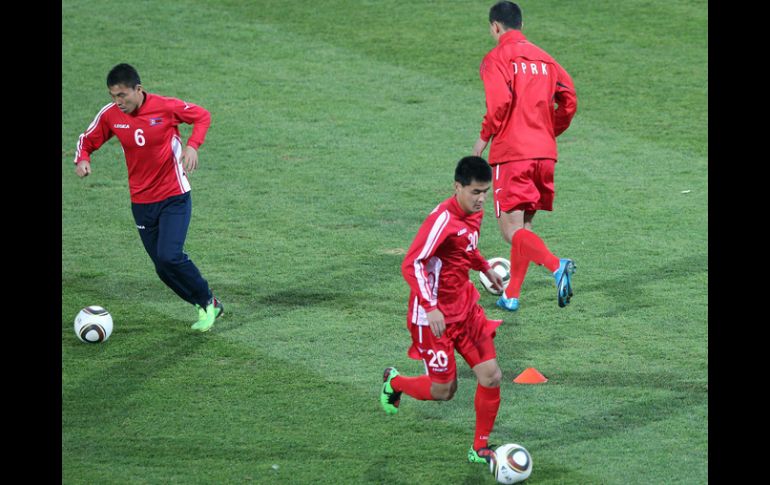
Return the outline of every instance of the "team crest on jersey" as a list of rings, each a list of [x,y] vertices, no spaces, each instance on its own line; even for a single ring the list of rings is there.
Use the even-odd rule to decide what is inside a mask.
[[[162,118],[151,118],[150,121],[150,126],[154,126],[162,123]]]

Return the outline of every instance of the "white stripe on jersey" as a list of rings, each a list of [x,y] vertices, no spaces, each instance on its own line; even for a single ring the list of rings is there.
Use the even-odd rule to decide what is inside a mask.
[[[76,146],[76,151],[74,163],[78,163],[78,156],[82,148],[83,139],[95,129],[98,124],[100,118],[103,113],[112,106],[115,104],[113,103],[109,103],[100,110],[85,132],[79,136],[77,145]]]
[[[497,200],[495,202],[495,208],[496,218],[500,218],[501,214],[499,201]],[[499,172],[500,164],[496,164],[495,182],[499,181]],[[495,190],[495,196],[497,192]],[[495,199],[497,199],[498,198],[496,196]]]
[[[422,261],[427,255],[431,253],[440,235],[450,220],[450,215],[448,210],[446,210],[438,216],[426,240],[426,243],[419,255],[415,260],[413,264],[416,277],[422,298],[431,302],[431,304],[435,304],[435,300],[433,297],[433,292],[427,279],[427,275],[424,271],[424,266]],[[436,274],[435,286],[437,287],[438,274]]]
[[[419,305],[419,299],[415,296],[414,302],[414,306],[412,314],[412,319],[411,323],[421,327],[424,326],[428,326],[429,324],[425,310],[422,306]],[[436,289],[437,291],[437,284]]]
[[[422,344],[423,342],[422,331],[422,326],[420,326],[418,330],[419,330],[419,344]],[[429,370],[427,364],[427,363],[424,358],[423,361],[425,368],[425,373],[426,375],[429,374]]]
[[[175,172],[181,189],[183,193],[189,192],[192,189],[184,172],[184,168],[182,165],[182,151],[181,140],[178,136],[174,135],[171,142],[172,150],[175,160]]]

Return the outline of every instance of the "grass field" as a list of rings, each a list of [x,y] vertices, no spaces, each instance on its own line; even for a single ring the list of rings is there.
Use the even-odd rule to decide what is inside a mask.
[[[406,303],[408,291],[399,271],[403,255],[425,215],[451,192],[453,167],[476,140],[485,104],[477,65],[493,44],[485,21],[491,1],[161,1],[62,1],[62,484],[318,483],[467,484],[495,482],[484,467],[464,462],[473,434],[475,378],[464,362],[459,363],[459,389],[452,402],[434,403],[403,398],[399,415],[384,416],[377,401],[383,367],[394,365],[407,375],[422,372],[422,364],[407,358]],[[578,268],[572,305],[558,309],[552,280],[543,268],[531,267],[522,291],[522,310],[504,315],[486,293],[481,301],[490,317],[506,319],[495,340],[504,377],[501,406],[491,442],[524,444],[533,455],[532,484],[708,483],[708,447],[708,151],[707,2],[700,0],[522,1],[527,37],[553,54],[574,77],[580,104],[571,128],[559,139],[555,211],[538,215],[534,228],[557,255],[575,258]],[[226,306],[226,314],[207,335],[189,330],[196,313],[158,280],[133,225],[121,146],[113,139],[93,156],[93,175],[80,181],[74,174],[72,159],[77,138],[109,99],[104,81],[108,69],[122,61],[136,66],[148,91],[192,101],[209,109],[214,120],[200,153],[201,168],[191,176],[194,210],[186,250]],[[72,320],[81,307],[92,304],[104,305],[115,317],[115,331],[107,343],[83,345],[72,332]],[[508,256],[488,203],[479,246],[485,257]],[[532,365],[550,379],[544,386],[520,386],[510,381]]]

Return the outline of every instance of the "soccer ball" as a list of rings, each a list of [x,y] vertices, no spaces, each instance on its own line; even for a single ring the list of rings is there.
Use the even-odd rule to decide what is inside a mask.
[[[107,340],[111,335],[113,328],[113,321],[109,312],[104,307],[93,305],[82,309],[77,315],[74,321],[74,330],[76,335],[82,342],[91,343],[99,343]]]
[[[503,291],[498,291],[493,288],[491,282],[483,272],[479,272],[479,278],[482,285],[489,293],[496,295],[501,295],[506,287],[507,287],[510,280],[510,263],[507,259],[500,257],[496,257],[488,260],[488,261],[492,269],[502,277],[503,283]]]
[[[530,476],[532,469],[532,459],[529,453],[523,446],[516,444],[505,444],[498,447],[490,461],[490,470],[499,484],[512,484],[521,482],[525,480]]]

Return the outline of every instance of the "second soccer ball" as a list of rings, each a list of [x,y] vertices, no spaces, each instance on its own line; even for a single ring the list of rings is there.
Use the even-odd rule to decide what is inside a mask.
[[[510,263],[507,259],[500,257],[496,257],[488,260],[489,263],[492,269],[502,277],[503,283],[503,288],[507,287],[510,280]],[[479,272],[479,279],[483,287],[490,293],[496,295],[501,295],[503,291],[497,291],[492,287],[491,282],[483,272]]]

